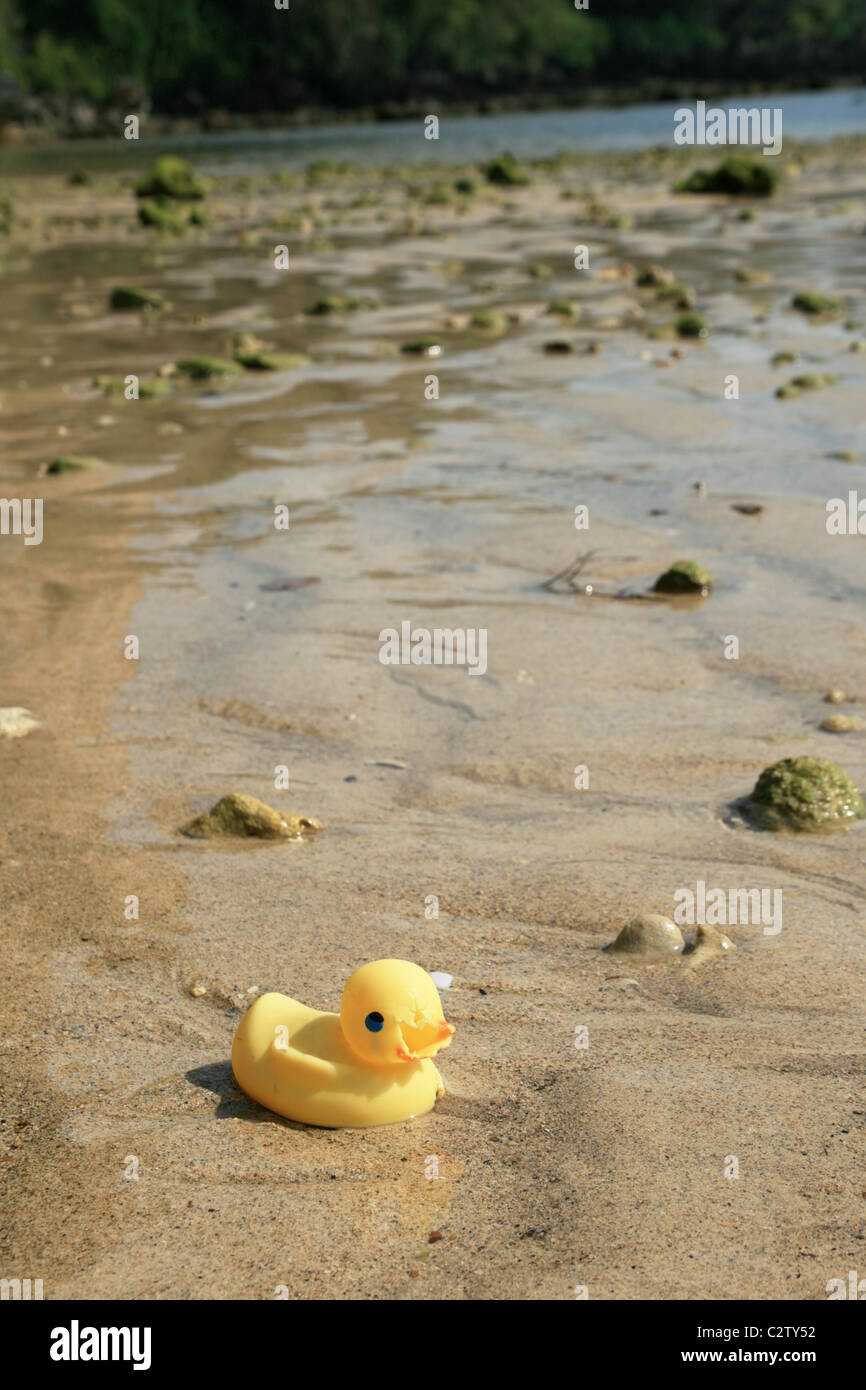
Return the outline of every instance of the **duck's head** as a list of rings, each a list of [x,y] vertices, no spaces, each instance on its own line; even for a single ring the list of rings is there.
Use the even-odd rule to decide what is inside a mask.
[[[445,1021],[438,992],[432,978],[417,965],[402,960],[386,959],[369,963],[356,970],[345,986],[340,1009],[341,1030],[350,1048],[365,1063],[382,1066],[431,1058],[442,1048],[449,1045],[456,1028]]]

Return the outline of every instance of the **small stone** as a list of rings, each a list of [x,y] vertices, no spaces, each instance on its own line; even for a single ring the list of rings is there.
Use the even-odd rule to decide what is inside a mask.
[[[208,992],[205,986],[201,984],[196,984],[190,987],[189,992],[192,997],[197,998],[203,997]]]
[[[229,793],[214,805],[209,812],[198,815],[181,827],[181,833],[194,838],[212,838],[227,835],[268,839],[300,839],[306,831],[323,829],[322,823],[311,817],[280,813],[256,798],[242,793]]]
[[[156,310],[163,308],[164,304],[162,297],[155,293],[128,286],[118,286],[112,290],[109,301],[111,309],[120,311],[149,309]]]
[[[684,939],[678,927],[668,918],[660,914],[642,913],[625,926],[607,949],[613,954],[628,955],[644,961],[660,960],[679,955],[684,947]]]
[[[435,1230],[430,1232],[428,1239],[428,1244],[433,1244],[443,1239],[443,1231]]]
[[[20,707],[0,708],[0,735],[12,738],[22,737],[42,726],[27,709]]]
[[[862,720],[856,717],[842,714],[834,714],[826,717],[820,724],[821,729],[835,733],[842,733],[862,731],[866,726]]]
[[[705,924],[698,924],[692,949],[684,958],[685,962],[691,965],[697,965],[714,958],[728,954],[736,949],[734,943],[715,927]]]
[[[831,704],[838,705],[846,702],[846,696],[844,691],[839,688],[831,688],[824,696],[824,701]]]

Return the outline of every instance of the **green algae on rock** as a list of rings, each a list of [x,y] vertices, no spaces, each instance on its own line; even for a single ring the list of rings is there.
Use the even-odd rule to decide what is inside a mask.
[[[741,196],[769,196],[774,192],[779,180],[778,172],[767,164],[766,159],[755,159],[740,155],[731,155],[713,169],[699,169],[674,185],[674,193],[713,194],[717,193]]]
[[[563,299],[553,299],[547,306],[546,313],[563,317],[571,318],[575,318],[579,316],[579,311],[571,301]]]
[[[505,332],[508,326],[508,321],[505,315],[499,310],[481,309],[472,314],[469,326],[478,331],[493,334],[500,334]]]
[[[567,354],[574,352],[574,346],[571,342],[561,339],[548,341],[544,345],[544,352],[550,354]]]
[[[205,197],[205,189],[196,179],[188,161],[177,156],[165,155],[155,159],[150,171],[136,186],[136,196],[140,199],[150,199],[199,200]]]
[[[801,291],[794,295],[791,302],[792,307],[808,315],[821,315],[842,312],[845,306],[845,301],[838,297],[829,296],[813,291]]]
[[[650,961],[667,959],[681,954],[685,943],[679,928],[665,916],[652,913],[642,913],[624,926],[616,938],[606,949],[612,954],[627,955],[641,961]]]
[[[507,150],[482,167],[482,171],[489,182],[496,185],[505,186],[525,186],[530,182],[529,175],[516,159],[512,153]]]
[[[140,223],[144,226],[167,232],[179,232],[183,231],[187,223],[179,213],[171,207],[157,201],[143,201],[138,208],[138,216]]]
[[[405,354],[414,355],[441,356],[442,348],[439,339],[432,335],[426,335],[410,341],[402,345],[400,351]]]
[[[801,756],[784,759],[766,768],[760,775],[744,808],[753,820],[763,828],[775,831],[786,829],[799,832],[811,832],[842,827],[866,815],[866,805],[860,791],[846,772],[836,763],[819,757]]]
[[[154,399],[170,394],[172,389],[169,381],[161,376],[147,379],[140,379],[138,385],[138,399]],[[93,386],[103,391],[105,395],[109,396],[117,394],[125,395],[127,388],[127,382],[125,378],[115,378],[99,375],[93,378]]]
[[[655,582],[653,591],[669,594],[701,594],[705,596],[711,591],[714,582],[708,571],[696,562],[689,560],[677,560]]]
[[[824,389],[835,384],[839,378],[833,374],[818,374],[813,373],[800,375],[784,385],[777,388],[774,395],[780,399],[789,399],[797,397],[805,391]]]
[[[56,458],[48,465],[46,472],[50,475],[59,475],[71,472],[77,472],[100,466],[101,461],[93,457],[87,456],[68,455]]]
[[[225,359],[205,357],[196,357],[183,360],[177,363],[177,371],[193,380],[206,380],[215,377],[240,374],[243,369],[239,363]]]
[[[279,812],[253,796],[241,793],[229,793],[218,801],[209,812],[196,816],[181,827],[181,833],[192,838],[213,838],[223,836],[234,836],[267,839],[301,839],[306,831],[316,831],[323,828],[322,823],[311,817]]]
[[[771,366],[776,367],[795,364],[798,360],[798,353],[788,350],[783,350],[775,353],[771,359]]]
[[[164,302],[161,296],[155,293],[128,286],[117,286],[111,292],[109,303],[112,310],[139,310],[150,309],[157,310],[164,308]]]
[[[373,307],[372,301],[358,297],[351,297],[339,294],[329,294],[321,297],[305,308],[303,312],[309,316],[323,316],[333,313],[342,313],[355,312],[361,309]]]
[[[696,312],[686,312],[679,316],[674,323],[674,327],[678,335],[682,337],[707,337],[709,333],[709,326],[704,316]]]
[[[310,359],[305,353],[282,353],[257,350],[249,351],[238,349],[235,354],[235,361],[247,370],[264,371],[281,371],[310,364]]]

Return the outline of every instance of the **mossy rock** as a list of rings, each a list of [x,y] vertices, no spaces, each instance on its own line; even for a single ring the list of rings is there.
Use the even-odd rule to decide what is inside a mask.
[[[481,167],[482,171],[489,182],[499,186],[524,186],[530,183],[530,179],[528,173],[510,152],[506,151]]]
[[[335,313],[342,313],[355,312],[361,309],[372,307],[371,301],[357,297],[353,297],[337,294],[330,294],[321,297],[302,311],[308,316],[323,316]]]
[[[804,392],[825,389],[835,384],[838,379],[835,375],[810,373],[798,376],[776,390],[775,394],[778,399],[790,399],[798,396]]]
[[[401,345],[401,352],[405,354],[416,355],[439,356],[442,350],[440,341],[437,337],[430,335],[425,335]]]
[[[672,272],[662,267],[652,265],[641,269],[636,278],[636,285],[641,288],[659,288],[673,286],[676,282]]]
[[[508,321],[504,313],[497,310],[483,309],[473,313],[470,322],[470,326],[477,331],[492,334],[502,334],[507,330]]]
[[[177,363],[177,371],[193,380],[205,380],[217,377],[240,374],[243,369],[239,363],[221,358],[201,357],[195,357],[183,360]]]
[[[673,186],[676,193],[711,194],[726,194],[738,196],[771,196],[779,182],[779,174],[768,162],[766,158],[753,159],[743,155],[731,155],[714,168],[697,170]]]
[[[579,317],[579,311],[574,304],[567,300],[561,299],[554,299],[548,305],[546,311],[549,314],[574,319]]]
[[[163,397],[171,393],[171,385],[167,379],[160,377],[146,379],[140,379],[138,389],[138,399],[153,399]],[[95,376],[93,380],[93,386],[102,390],[106,396],[125,395],[127,384],[125,378],[115,378],[104,376]]]
[[[843,827],[866,815],[866,804],[854,782],[838,764],[823,758],[801,756],[782,760],[765,769],[759,776],[746,807],[753,820],[766,829],[810,832]]]
[[[568,354],[574,352],[574,345],[570,342],[566,340],[552,340],[544,343],[544,352],[550,354]]]
[[[541,262],[531,262],[526,268],[528,276],[533,279],[551,279],[554,273],[552,268],[546,264]]]
[[[46,472],[51,475],[59,475],[72,472],[84,471],[100,465],[100,460],[93,457],[85,456],[69,455],[56,458],[48,466]]]
[[[708,571],[696,562],[689,560],[677,560],[657,579],[653,587],[656,592],[668,594],[707,594],[712,589],[714,581]]]
[[[241,349],[235,353],[235,359],[245,370],[266,371],[283,371],[309,364],[310,360],[305,353],[283,353],[263,351],[245,351]]]
[[[776,352],[771,360],[771,366],[776,367],[787,365],[793,365],[799,360],[799,356],[796,352],[787,350]]]
[[[16,217],[14,204],[9,198],[4,198],[0,200],[0,235],[9,235],[12,229]]]
[[[801,291],[794,295],[791,302],[792,307],[805,314],[813,316],[824,315],[842,312],[845,307],[845,301],[841,298],[827,295],[814,291]]]
[[[214,838],[230,836],[265,839],[301,839],[305,833],[323,828],[322,823],[311,817],[279,812],[253,796],[241,793],[230,793],[219,800],[209,812],[198,815],[181,827],[181,833],[193,838]]]
[[[187,224],[182,216],[169,205],[154,201],[146,201],[141,203],[138,209],[138,217],[141,224],[146,227],[154,228],[161,231],[176,233],[182,232]]]
[[[694,311],[681,314],[674,322],[675,331],[680,337],[703,338],[709,335],[709,326],[704,316]]]
[[[136,186],[136,196],[141,199],[195,201],[205,197],[205,189],[196,179],[188,161],[173,155],[164,155],[155,160],[149,173]]]
[[[669,303],[682,310],[692,310],[695,302],[695,291],[690,287],[675,281],[671,283],[658,288],[655,297],[658,302]]]
[[[156,293],[129,286],[118,286],[111,291],[109,303],[112,310],[158,310],[164,308],[164,299]]]

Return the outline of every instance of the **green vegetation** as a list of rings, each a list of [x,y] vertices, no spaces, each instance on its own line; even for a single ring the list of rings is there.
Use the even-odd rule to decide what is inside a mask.
[[[244,369],[236,362],[218,358],[202,357],[196,357],[177,362],[177,371],[193,380],[206,380],[216,377],[239,374]]]
[[[843,299],[826,295],[813,291],[801,291],[792,298],[792,307],[808,315],[822,315],[842,312],[846,306]]]
[[[506,151],[485,165],[482,171],[489,182],[495,185],[508,186],[523,186],[529,183],[529,175],[510,152]]]
[[[778,399],[791,399],[807,391],[824,389],[835,384],[838,379],[836,375],[811,373],[798,376],[786,384],[777,388],[775,394]]]
[[[672,564],[668,570],[657,579],[653,589],[657,592],[671,594],[708,594],[714,582],[708,571],[694,560],[678,560]]]
[[[709,333],[709,326],[704,316],[699,313],[692,311],[680,315],[675,322],[674,326],[678,335],[682,337],[707,337]]]
[[[821,758],[803,756],[785,759],[765,769],[758,778],[748,808],[753,818],[766,829],[777,830],[814,831],[842,826],[866,815],[863,798],[856,785],[838,764]]]
[[[110,296],[110,305],[111,309],[120,311],[149,309],[158,310],[163,307],[164,301],[158,294],[127,286],[121,286],[113,289]]]
[[[75,93],[100,104],[115,100],[124,112],[137,108],[117,95],[135,85],[148,92],[157,111],[193,116],[210,109],[274,112],[314,105],[390,112],[437,98],[495,104],[497,98],[539,94],[571,104],[593,83],[614,87],[652,81],[658,86],[733,81],[741,91],[760,81],[782,83],[791,88],[860,74],[866,66],[866,37],[861,0],[756,0],[744,7],[729,0],[666,0],[656,7],[634,0],[577,11],[567,0],[447,0],[319,0],[296,4],[303,21],[261,0],[0,0],[0,65],[32,93]]]
[[[774,191],[779,179],[778,172],[766,157],[752,158],[739,154],[730,156],[713,169],[699,169],[674,185],[674,192],[701,194],[726,194],[742,196],[770,196]]]

